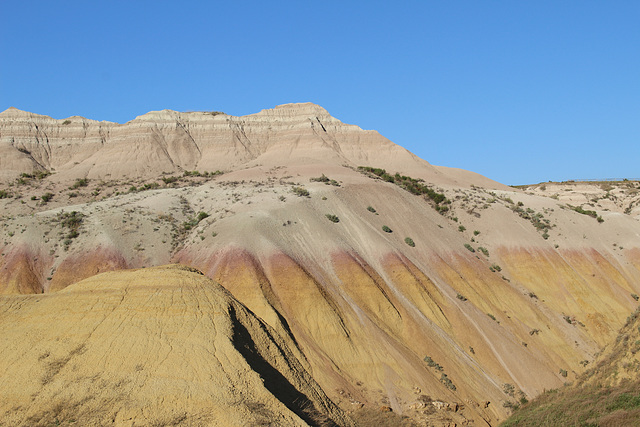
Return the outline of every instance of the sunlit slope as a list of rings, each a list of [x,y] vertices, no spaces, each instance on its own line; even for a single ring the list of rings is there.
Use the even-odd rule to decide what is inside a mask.
[[[505,422],[504,426],[574,425],[592,425],[617,427],[624,426],[637,426],[640,421],[640,307],[627,318],[626,322],[613,342],[609,343],[586,372],[582,373],[575,381],[559,389],[551,390],[538,397],[518,410]]]
[[[75,423],[79,425],[246,425],[255,424],[302,425],[322,423],[350,425],[350,420],[328,399],[288,347],[296,343],[273,332],[218,285],[199,274],[179,265],[138,270],[105,273],[73,285],[60,292],[44,295],[4,297],[1,302],[0,318],[4,330],[0,336],[0,410],[3,425],[43,425]]]
[[[25,155],[38,163],[30,173],[12,179],[0,201],[0,292],[12,301],[17,293],[62,295],[78,281],[106,271],[156,266],[176,262],[194,267],[221,284],[287,342],[289,350],[329,396],[345,410],[390,410],[423,423],[494,424],[507,416],[516,402],[576,379],[615,336],[640,296],[640,229],[635,209],[639,183],[623,181],[618,188],[563,188],[562,194],[547,194],[551,188],[513,189],[467,171],[430,165],[376,133],[340,123],[317,105],[285,105],[242,118],[208,113],[152,112],[123,125],[86,122],[74,117],[67,123],[12,110],[2,113],[3,128],[17,132],[12,139],[2,139],[2,149],[16,156],[16,167],[24,167]],[[51,145],[50,157],[33,125],[38,120]],[[94,152],[84,151],[101,129],[104,137]],[[66,155],[52,153],[64,147]]]

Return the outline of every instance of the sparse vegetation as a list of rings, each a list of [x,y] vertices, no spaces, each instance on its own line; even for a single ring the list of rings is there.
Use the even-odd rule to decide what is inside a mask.
[[[448,377],[447,374],[443,373],[441,375],[440,382],[441,382],[448,388],[453,391],[457,390],[456,389],[456,387],[453,383]]]
[[[458,230],[460,232],[464,232],[466,229],[467,228],[462,225],[459,225]]]
[[[47,192],[40,197],[42,204],[45,204],[52,200],[52,199],[54,196],[54,194],[49,192]]]
[[[10,198],[13,196],[10,193],[5,190],[0,190],[0,199]]]
[[[63,229],[64,231],[66,228],[66,235],[63,231],[63,242],[64,250],[67,251],[73,240],[80,235],[80,229],[84,219],[85,215],[81,213],[76,211],[71,212],[62,212],[57,215],[57,220]]]
[[[561,389],[548,390],[530,402],[521,406],[500,426],[505,427],[535,427],[543,425],[574,426],[595,426],[599,425],[616,426],[624,426],[639,425],[640,418],[640,380],[624,382],[620,387],[604,387],[598,384],[581,387],[565,387]]]
[[[594,218],[597,218],[597,212],[590,210],[586,210],[584,209],[580,206],[575,206],[567,205],[573,210],[581,214],[590,216]]]
[[[328,178],[323,174],[322,173],[321,177],[310,178],[310,181],[315,182],[322,182],[326,184],[327,185],[331,185],[340,187],[340,185],[336,180]]]
[[[198,215],[184,222],[182,225],[183,230],[190,230],[196,226],[204,219],[210,216],[208,215],[210,214],[200,211]]]
[[[367,209],[369,212],[376,213],[376,208],[375,210],[372,206],[368,206]]]
[[[84,178],[80,179],[76,179],[75,183],[71,186],[68,188],[71,190],[75,190],[81,187],[85,187],[88,185],[89,181],[88,179]]]
[[[410,192],[416,195],[424,195],[433,201],[437,205],[450,203],[444,194],[435,191],[429,187],[423,184],[422,180],[413,178],[396,173],[393,175],[388,174],[384,169],[368,167],[369,166],[359,166],[357,170],[368,175],[377,177],[387,182],[393,183]]]
[[[310,197],[310,194],[308,190],[307,190],[303,187],[297,186],[295,186],[292,188],[292,192],[298,196],[301,197]]]
[[[471,252],[475,253],[475,250],[470,244],[466,243],[465,242],[464,247],[467,249]]]
[[[467,298],[463,295],[459,293],[457,293],[456,298],[462,301],[467,301]]]
[[[325,214],[326,218],[330,220],[331,222],[338,223],[340,221],[338,217],[338,216],[331,214]]]
[[[406,237],[404,240],[406,244],[412,247],[415,247],[415,243],[410,237]]]
[[[393,231],[388,226],[384,225],[383,224],[382,229],[383,231],[387,233],[392,233]]]
[[[477,249],[487,257],[490,257],[489,252],[486,248],[482,247],[478,247]]]
[[[428,366],[433,368],[439,371],[443,371],[444,369],[443,367],[434,361],[431,357],[427,355],[423,360],[427,363]]]
[[[165,176],[167,177],[162,177],[161,179],[166,185],[174,183],[178,181],[179,179],[179,177],[173,176]]]

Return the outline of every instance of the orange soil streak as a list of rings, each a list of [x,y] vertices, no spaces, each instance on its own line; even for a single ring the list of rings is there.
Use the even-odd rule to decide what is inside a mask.
[[[73,255],[66,258],[60,265],[53,276],[48,290],[52,292],[60,290],[72,284],[84,279],[103,272],[124,269],[128,268],[128,263],[118,251],[102,247],[98,247],[92,251],[77,255]]]
[[[14,248],[2,258],[0,266],[0,294],[29,294],[42,293],[43,289],[45,262],[41,254],[32,251],[26,248]]]

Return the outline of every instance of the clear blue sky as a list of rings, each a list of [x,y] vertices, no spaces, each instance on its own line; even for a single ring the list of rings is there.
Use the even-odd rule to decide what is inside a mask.
[[[232,115],[245,115],[288,102],[315,102],[342,121],[377,131],[433,164],[469,169],[509,185],[576,178],[640,177],[640,2],[636,1],[346,1],[96,1],[0,1],[0,111],[11,106],[60,119],[73,115],[123,123],[151,110],[220,110]]]

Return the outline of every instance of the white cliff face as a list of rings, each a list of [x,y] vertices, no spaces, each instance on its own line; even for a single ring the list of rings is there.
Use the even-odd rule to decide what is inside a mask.
[[[315,104],[286,104],[254,114],[240,117],[204,112],[183,113],[167,110],[150,112],[124,124],[95,121],[76,116],[61,120],[22,111],[12,108],[0,113],[0,180],[11,180],[20,174],[41,170],[55,171],[61,180],[82,177],[102,179],[115,179],[125,177],[152,177],[164,172],[187,170],[211,171],[226,170],[243,165],[278,165],[291,162],[304,164],[309,160],[352,165],[372,165],[406,172],[431,169],[430,165],[374,131],[366,131],[356,126],[343,123]]]

